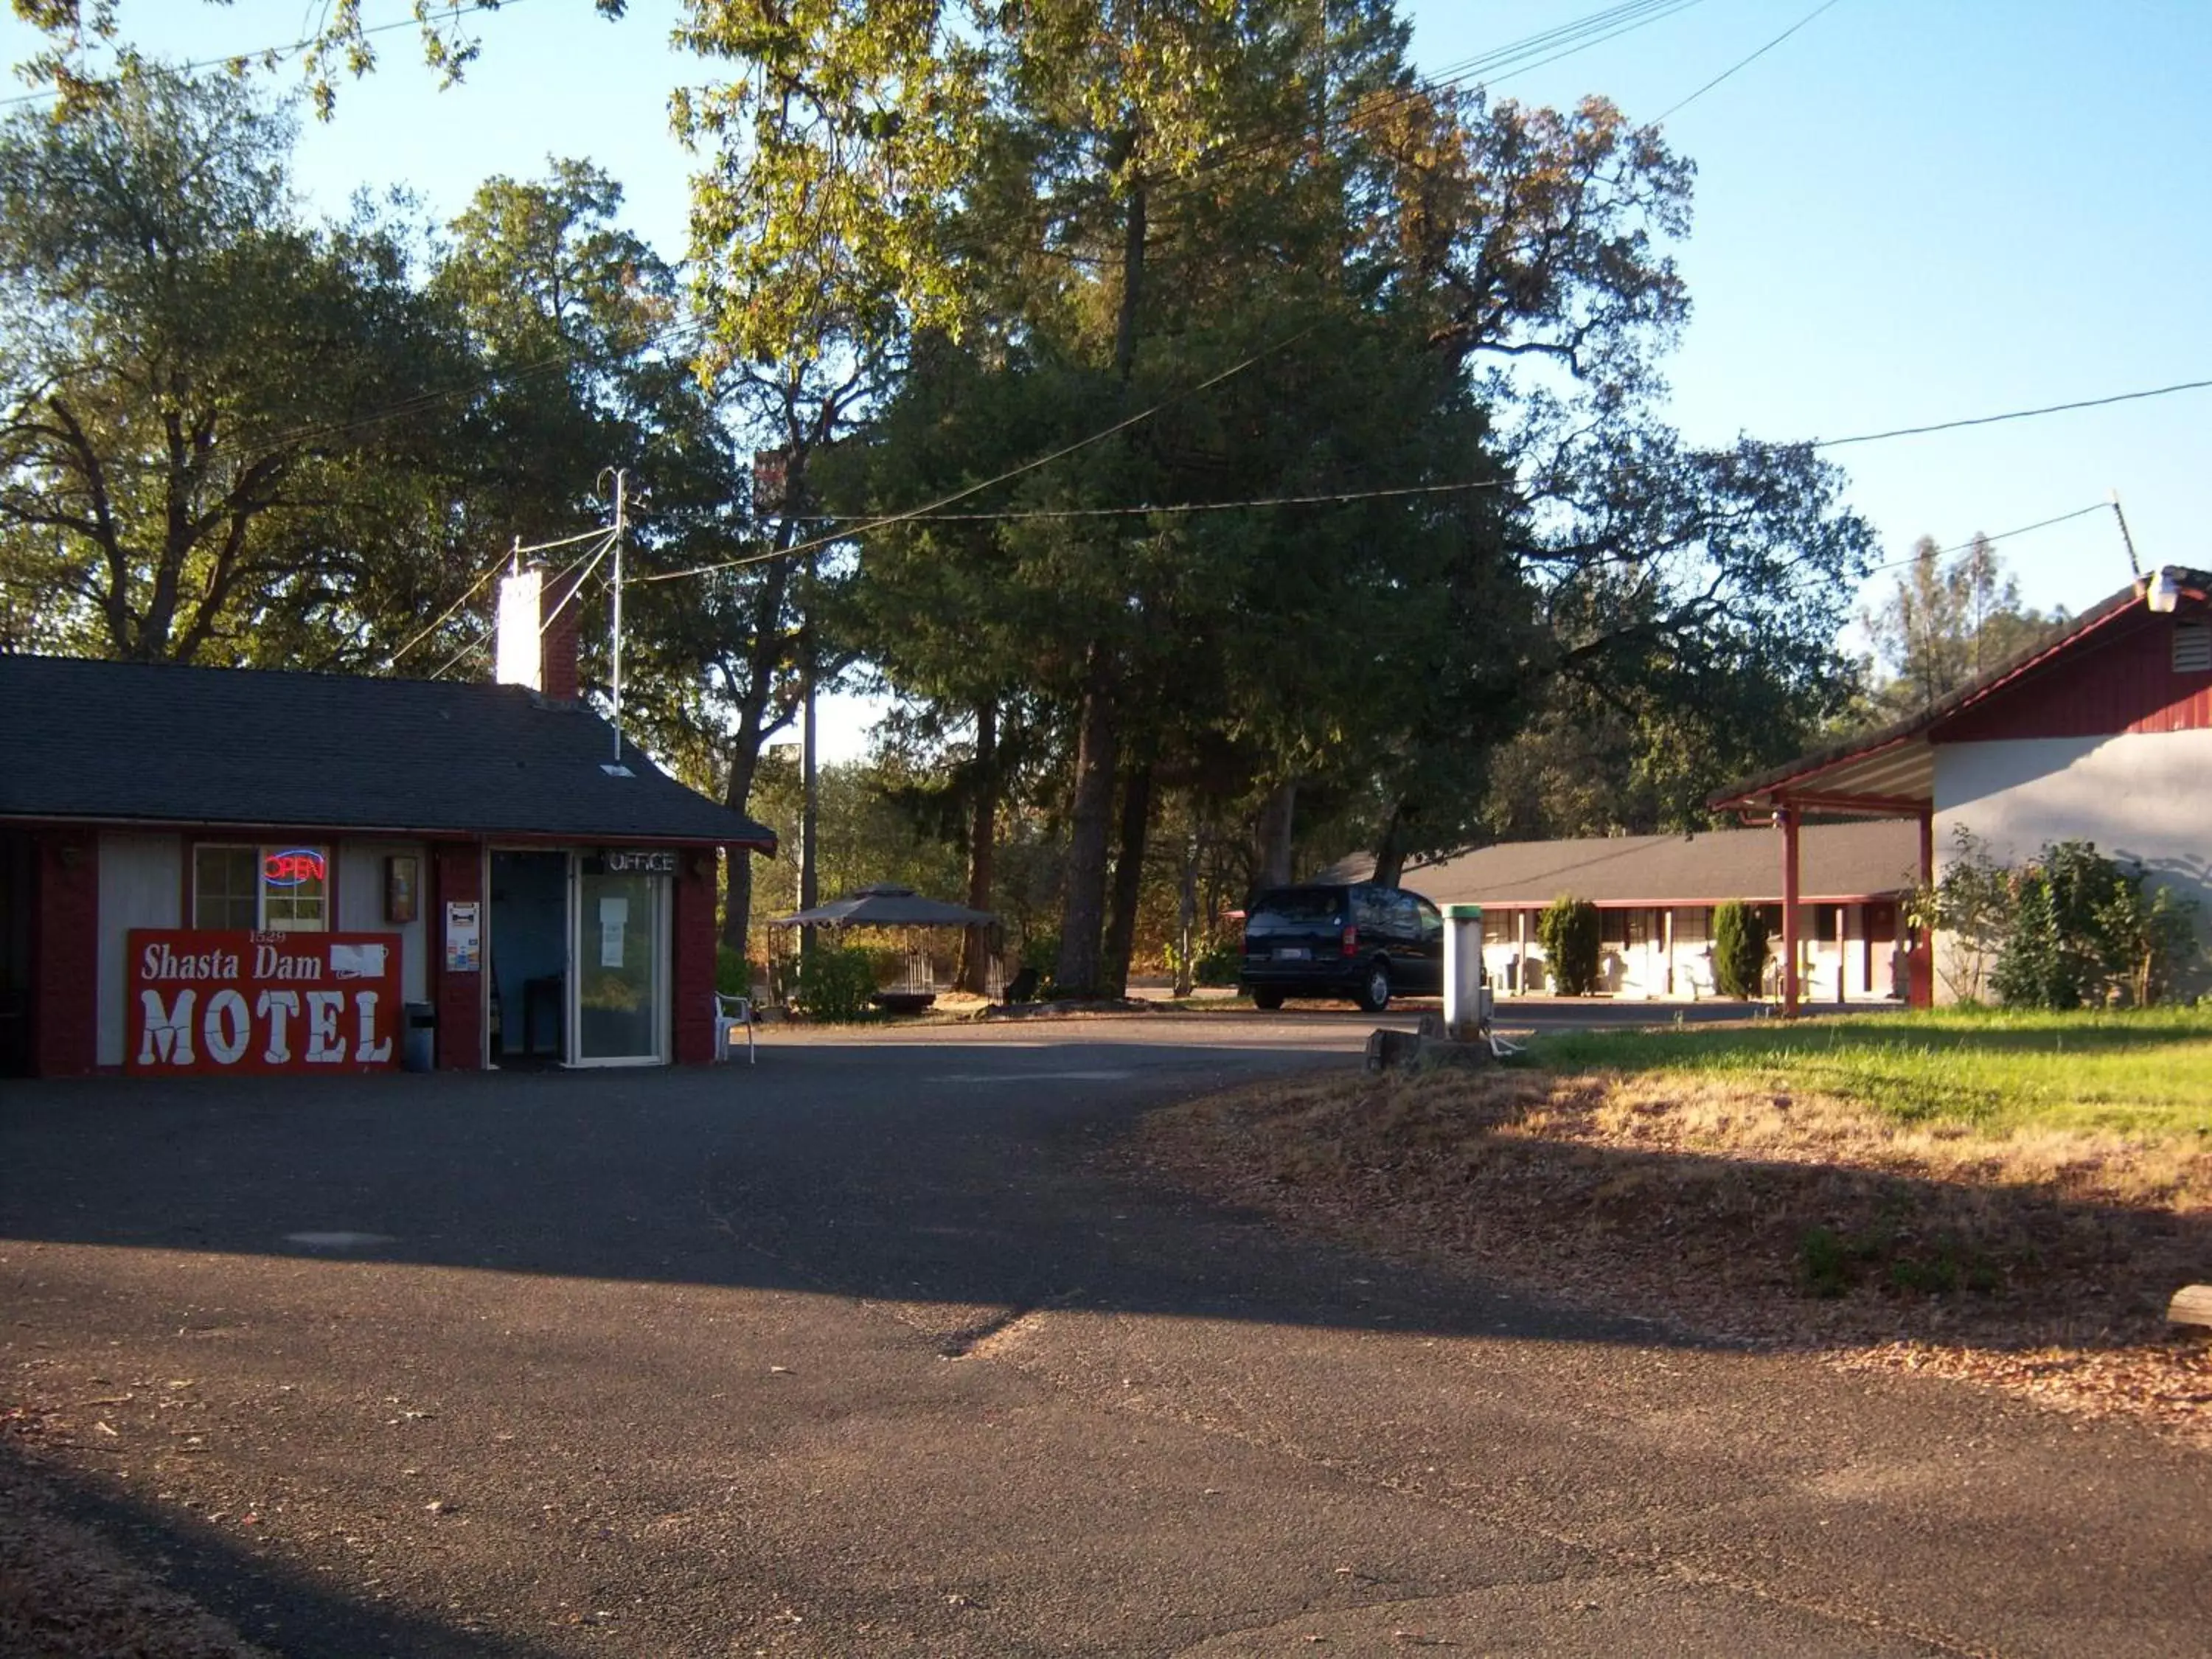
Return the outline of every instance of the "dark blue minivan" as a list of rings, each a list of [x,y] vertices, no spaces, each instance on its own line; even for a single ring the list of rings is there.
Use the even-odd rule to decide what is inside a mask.
[[[1261,1009],[1279,1009],[1286,997],[1348,998],[1366,1012],[1380,1012],[1395,994],[1440,996],[1443,987],[1443,922],[1437,907],[1424,896],[1394,886],[1358,883],[1290,886],[1263,890],[1247,907],[1240,984]]]

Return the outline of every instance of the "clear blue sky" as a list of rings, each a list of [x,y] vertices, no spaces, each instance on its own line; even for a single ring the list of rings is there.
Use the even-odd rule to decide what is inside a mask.
[[[2212,378],[2212,6],[2196,0],[1933,4],[1914,0],[1842,0],[1667,121],[1668,139],[1698,165],[1696,227],[1679,252],[1696,313],[1671,369],[1674,418],[1693,441],[1838,436]],[[684,251],[688,158],[666,132],[667,92],[707,67],[667,49],[675,0],[634,0],[625,22],[601,22],[586,0],[512,0],[474,22],[485,50],[464,86],[437,94],[405,30],[381,36],[383,72],[343,88],[336,124],[306,131],[300,176],[313,200],[335,210],[355,189],[407,184],[449,216],[485,175],[538,173],[550,155],[589,156],[626,185],[632,224],[673,257]],[[2118,489],[2145,562],[2212,564],[2212,390],[2130,404],[1836,452],[1891,558],[1925,532],[1948,544],[2069,512]],[[1601,92],[1640,120],[1663,111],[1808,14],[1819,0],[1701,0],[1615,40],[1495,83],[1497,95],[1552,103]],[[181,0],[125,0],[125,19],[141,43],[171,55],[208,57],[295,39],[319,3],[245,0],[222,9]],[[2126,558],[2109,513],[2002,544],[2030,604],[2083,609],[2126,581]],[[1601,9],[1604,0],[1462,3],[1413,3],[1418,63],[1431,70]],[[370,23],[405,17],[407,0],[365,0]],[[856,752],[860,723],[846,711],[832,752]],[[9,20],[0,39],[19,58],[26,32]]]

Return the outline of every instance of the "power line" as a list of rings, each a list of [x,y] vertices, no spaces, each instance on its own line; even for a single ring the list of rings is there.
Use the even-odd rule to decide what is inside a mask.
[[[2104,397],[1838,438],[1813,441],[1808,447],[1818,450],[1981,426],[2160,397],[2212,387],[2212,380],[2200,380]]]
[[[1344,118],[1376,113],[1485,74],[1503,70],[1520,72],[1541,67],[1700,4],[1704,0],[1629,0],[1446,67],[1449,72],[1418,80],[1413,87],[1361,98]],[[511,386],[565,368],[576,358],[573,349],[435,391],[415,394],[380,410],[305,426],[252,440],[234,439],[210,445],[205,459],[224,459],[250,450],[281,448],[356,434],[387,422],[423,413],[502,385]],[[1324,115],[1314,130],[1304,127],[1227,149],[1206,159],[1194,172],[1210,172],[1248,155],[1261,155],[1310,135],[1327,137],[1332,118]],[[711,319],[696,318],[653,331],[639,341],[637,350],[669,349],[690,337],[703,336],[714,327]],[[185,70],[230,63],[237,58],[292,52],[313,44],[311,37],[289,45],[186,64]],[[477,0],[456,15],[498,9],[497,0]],[[363,31],[373,34],[414,26],[414,19],[403,19]],[[0,106],[52,95],[51,89],[0,102]],[[1556,46],[1560,49],[1530,60],[1529,54]],[[524,0],[504,0],[510,7]]]
[[[2100,501],[2086,507],[2030,524],[1993,534],[1979,534],[1962,544],[1932,550],[1925,555],[1917,552],[1905,558],[1876,566],[1867,571],[1869,576],[1914,565],[1926,559],[1941,558],[1969,550],[1978,544],[1992,544],[2035,532],[2108,509],[2109,502]]]
[[[1656,127],[1680,110],[1713,89],[1801,30],[1837,3],[1839,0],[1824,0],[1820,4],[1794,24],[1654,118],[1650,125]]]
[[[477,578],[464,593],[435,618],[392,653],[386,662],[387,671],[392,668],[417,646],[434,634],[472,599],[475,596],[510,557],[509,552],[502,551]]]
[[[556,550],[599,538],[607,533],[603,527],[575,536],[532,545],[516,544],[497,555],[458,599],[388,657],[385,665],[387,672],[464,608],[503,566],[524,555]],[[556,582],[584,562],[580,557],[553,578]]]
[[[174,66],[181,73],[227,66],[242,61],[287,58],[316,46],[321,37],[311,35],[294,41],[227,53],[220,57],[191,61]],[[471,3],[457,5],[447,15],[454,22],[473,15],[526,4],[526,0],[472,0]],[[405,28],[420,28],[429,18],[411,16],[360,29],[362,38]],[[58,88],[48,87],[0,100],[0,109],[58,97]],[[118,84],[120,77],[111,76],[89,83],[106,88]]]
[[[903,522],[1007,521],[1190,514],[1300,505],[1328,504],[1507,488],[1511,480],[1491,478],[1443,483],[1211,501],[1091,507],[1017,509],[981,513],[922,513],[905,517]],[[882,520],[864,528],[881,528]]]
[[[1444,67],[1433,76],[1413,77],[1410,84],[1362,94],[1339,115],[1323,113],[1314,125],[1249,138],[1206,156],[1177,182],[1183,183],[1247,157],[1261,158],[1313,137],[1326,141],[1332,125],[1346,126],[1360,118],[1370,119],[1473,80],[1488,85],[1507,75],[1530,72],[1612,40],[1702,3],[1704,0],[1631,0]]]
[[[636,579],[640,583],[669,581],[762,563],[807,553],[858,535],[916,519],[1024,475],[1113,436],[1193,396],[1218,386],[1311,334],[1320,325],[1315,323],[1270,344],[1226,369],[1086,437],[915,509],[856,525],[852,529],[805,541],[786,548]]]

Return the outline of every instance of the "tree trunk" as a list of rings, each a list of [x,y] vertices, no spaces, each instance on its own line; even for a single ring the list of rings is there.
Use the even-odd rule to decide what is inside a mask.
[[[976,709],[975,791],[969,843],[969,876],[966,902],[970,908],[985,911],[991,908],[995,842],[995,812],[998,787],[996,750],[996,713],[994,702],[986,699]],[[978,922],[963,929],[961,961],[956,980],[959,989],[977,995],[988,995],[993,925]]]
[[[1133,167],[1128,191],[1122,270],[1122,290],[1117,319],[1115,366],[1117,379],[1125,390],[1133,375],[1146,256],[1147,204],[1145,185],[1135,178]]]
[[[727,885],[720,939],[723,946],[745,951],[749,936],[753,854],[733,848],[727,860]],[[759,758],[757,743],[749,741],[742,730],[731,756],[730,775],[724,802],[731,811],[745,813]]]
[[[1260,853],[1258,885],[1261,888],[1289,884],[1293,876],[1293,839],[1297,786],[1294,780],[1284,780],[1270,793],[1262,805],[1259,823]]]
[[[1071,814],[1071,831],[1061,918],[1061,939],[1054,979],[1060,989],[1095,993],[1102,978],[1100,947],[1106,900],[1107,860],[1116,768],[1118,737],[1107,647],[1093,644],[1082,702],[1079,744]]]
[[[1099,988],[1103,995],[1126,996],[1132,963],[1137,912],[1140,902],[1144,859],[1152,794],[1152,768],[1148,761],[1133,769],[1125,781],[1119,840],[1119,854],[1112,884],[1112,906],[1106,931],[1103,981]]]
[[[1376,847],[1371,879],[1376,884],[1395,886],[1399,884],[1406,860],[1406,821],[1405,803],[1401,800],[1395,805]]]

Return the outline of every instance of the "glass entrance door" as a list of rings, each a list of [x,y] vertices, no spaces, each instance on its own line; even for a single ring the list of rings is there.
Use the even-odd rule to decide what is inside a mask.
[[[576,1000],[577,1058],[580,1063],[665,1061],[669,1024],[665,905],[666,878],[653,875],[604,873],[594,857],[580,859],[574,986]]]

